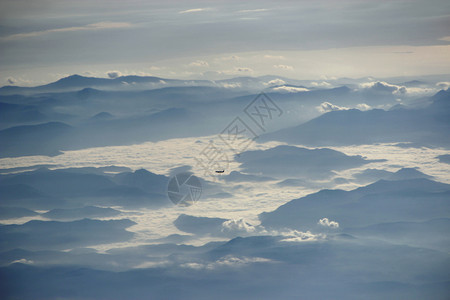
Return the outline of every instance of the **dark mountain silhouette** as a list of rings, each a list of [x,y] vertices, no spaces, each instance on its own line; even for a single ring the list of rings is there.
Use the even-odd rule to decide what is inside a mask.
[[[158,193],[165,194],[167,190],[167,185],[169,178],[163,175],[158,175],[150,172],[144,169],[140,169],[133,172],[125,172],[118,174],[113,177],[114,182],[118,184],[134,187],[138,188],[144,191],[152,193]]]
[[[445,163],[450,164],[450,154],[444,154],[446,155],[441,155],[437,157],[439,161]]]
[[[0,131],[0,141],[2,145],[0,152],[0,157],[13,157],[31,155],[41,155],[54,156],[60,154],[60,150],[64,150],[64,141],[68,136],[72,135],[74,131],[73,127],[60,122],[51,122],[37,125],[26,125],[9,128]]]
[[[179,80],[166,79],[150,76],[121,76],[113,79],[109,78],[105,78],[87,77],[75,74],[58,80],[55,82],[49,84],[33,87],[3,86],[5,87],[0,88],[0,94],[12,94],[23,93],[25,94],[41,92],[48,92],[65,91],[76,90],[82,88],[91,88],[98,87],[109,88],[120,87],[126,84],[144,84],[159,83],[163,80],[165,82],[176,82]]]
[[[162,140],[170,138],[200,135],[207,133],[212,133],[212,129],[202,126],[201,119],[198,115],[183,109],[172,108],[143,116],[101,120],[85,123],[78,126],[72,126],[59,122],[52,122],[43,124],[18,126],[0,130],[0,141],[3,145],[0,149],[0,157],[13,157],[31,155],[43,155],[52,156],[60,154],[62,150],[73,150],[99,146],[120,145]],[[183,126],[186,124],[193,124],[193,126]]]
[[[85,219],[77,221],[69,222],[45,221],[30,221],[21,225],[0,225],[0,233],[3,238],[0,241],[0,250],[5,251],[17,248],[24,248],[32,250],[53,249],[63,249],[108,243],[126,241],[132,237],[133,233],[126,231],[125,229],[135,224],[135,223],[127,219],[105,221]]]
[[[174,221],[174,224],[179,230],[190,233],[200,234],[200,235],[219,232],[221,231],[223,221],[224,223],[228,219],[218,218],[198,217],[182,214]]]
[[[290,177],[325,178],[334,174],[332,171],[344,170],[360,166],[375,161],[371,160],[367,160],[360,156],[348,156],[341,152],[326,148],[316,149],[311,149],[282,145],[266,150],[246,151],[235,157],[235,160],[241,163],[241,168],[245,173],[263,174],[267,176]]]
[[[385,170],[375,169],[367,169],[358,173],[354,174],[353,176],[357,181],[362,182],[373,182],[377,181],[381,179],[390,180],[400,180],[415,179],[420,178],[433,179],[433,177],[423,173],[413,168],[403,168],[395,172],[390,172]]]
[[[78,168],[50,170],[43,168],[25,173],[0,175],[0,192],[2,196],[0,206],[14,207],[14,206],[33,209],[76,208],[82,206],[110,206],[114,205],[131,208],[144,207],[158,207],[171,204],[166,195],[167,177],[154,174],[145,170],[140,170],[134,173],[126,172],[115,175],[116,176],[101,172],[110,168],[95,170],[88,168]]]
[[[68,209],[53,209],[41,215],[44,217],[53,220],[74,220],[88,218],[112,217],[119,214],[121,212],[111,208],[105,208],[93,206],[85,206],[87,207]]]
[[[423,109],[399,109],[387,111],[376,109],[365,111],[361,111],[354,109],[338,111],[332,111],[305,123],[294,127],[284,129],[261,136],[260,141],[276,140],[294,144],[321,146],[367,144],[389,142],[410,142],[427,145],[450,147],[450,138],[448,134],[450,130],[450,90],[438,92],[430,98],[431,104]]]
[[[35,216],[39,214],[31,210],[19,207],[1,207],[0,210],[0,219],[11,219],[24,217],[31,216]]]
[[[38,107],[30,105],[14,104],[10,103],[6,103],[0,102],[0,124],[9,124],[26,123],[41,122],[47,119],[45,115],[39,111]]]
[[[407,244],[413,246],[439,250],[445,252],[450,246],[450,238],[448,234],[450,227],[450,219],[446,218],[439,219],[434,219],[426,221],[412,222],[401,222],[383,223],[357,228],[346,228],[345,231],[357,237],[372,238],[388,241],[394,243],[398,243]]]
[[[273,227],[288,227],[296,229],[309,228],[316,225],[319,219],[326,217],[332,220],[336,220],[343,227],[365,226],[382,222],[394,222],[399,220],[408,221],[419,221],[425,219],[441,218],[446,217],[450,214],[449,198],[450,192],[450,185],[421,178],[421,179],[398,180],[392,181],[381,180],[369,185],[351,191],[335,190],[323,190],[305,197],[293,200],[281,206],[274,211],[260,214],[260,220],[264,226]]]

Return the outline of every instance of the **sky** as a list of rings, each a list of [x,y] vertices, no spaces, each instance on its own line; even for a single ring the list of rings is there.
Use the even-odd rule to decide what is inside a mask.
[[[371,77],[416,76],[447,73],[450,68],[450,2],[443,0],[421,1],[365,1],[359,0],[279,1],[109,1],[3,0],[0,4],[0,85],[34,85],[49,82],[75,73],[87,76],[106,77],[108,72],[116,71],[120,74],[151,75],[172,78],[218,79],[239,76],[260,76],[269,74],[299,79],[311,79],[333,77]]]

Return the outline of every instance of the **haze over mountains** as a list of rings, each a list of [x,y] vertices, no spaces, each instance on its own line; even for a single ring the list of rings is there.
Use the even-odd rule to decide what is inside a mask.
[[[283,127],[293,127],[262,135],[261,140],[277,140],[291,143],[318,146],[361,144],[380,142],[408,142],[431,146],[448,145],[448,107],[449,92],[442,90],[431,97],[427,97],[435,87],[431,82],[424,88],[416,87],[411,94],[406,85],[394,85],[379,81],[364,84],[362,80],[346,81],[351,88],[341,85],[340,79],[330,83],[326,88],[308,87],[301,91],[283,92],[274,90],[274,85],[289,79],[254,78],[238,78],[227,80],[233,87],[223,87],[223,81],[191,81],[170,80],[151,77],[128,76],[113,79],[91,78],[74,75],[44,86],[34,88],[4,87],[0,90],[0,103],[2,114],[9,117],[1,119],[0,139],[3,145],[0,151],[0,157],[10,157],[28,155],[59,155],[61,151],[112,145],[124,145],[175,138],[211,135],[220,132],[246,104],[256,97],[255,90],[245,85],[249,80],[276,100],[287,111],[280,120],[271,124],[270,131]],[[135,84],[132,90],[127,89],[129,81]],[[409,85],[424,86],[423,82],[415,83]],[[11,90],[27,95],[10,94]],[[418,109],[417,105],[428,107]]]
[[[256,0],[198,1],[150,1],[0,0],[0,300],[156,299],[183,300],[238,299],[271,300],[450,299],[450,37],[449,32],[450,0],[368,1],[360,0],[282,1]]]
[[[73,75],[43,86],[33,87],[6,86],[0,89],[0,292],[7,299],[107,298],[208,299],[213,292],[218,299],[296,299],[300,298],[333,299],[447,299],[449,282],[450,181],[449,174],[450,91],[438,85],[445,77],[373,79],[294,80],[278,76],[242,77],[223,80],[181,80],[142,76],[99,78]],[[184,172],[194,173],[202,184],[202,195],[197,204],[187,207],[175,206],[166,195],[170,177]],[[228,154],[228,167],[211,178],[199,171],[196,161],[210,142]],[[228,148],[218,135],[233,132],[228,126],[237,116],[256,134],[255,140],[236,153]],[[244,109],[262,92],[282,110],[280,118],[271,117],[267,106],[260,104],[260,114],[251,119]],[[265,118],[264,126],[257,126],[258,117]]]

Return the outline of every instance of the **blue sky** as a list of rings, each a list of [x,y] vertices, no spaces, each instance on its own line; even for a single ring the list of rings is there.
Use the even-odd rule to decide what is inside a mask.
[[[27,1],[22,0],[14,1],[1,1],[0,47],[2,54],[0,60],[0,84],[30,85],[49,81],[74,73],[93,76],[106,76],[107,71],[116,70],[123,74],[153,75],[176,78],[200,78],[213,79],[236,76],[258,76],[268,74],[297,78],[303,78],[422,75],[447,73],[450,66],[450,5],[449,1],[347,1],[199,1],[62,1],[49,0]]]

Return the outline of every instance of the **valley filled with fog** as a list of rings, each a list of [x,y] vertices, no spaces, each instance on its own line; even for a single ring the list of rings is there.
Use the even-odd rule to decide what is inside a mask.
[[[447,299],[449,294],[450,206],[450,75],[382,78],[336,78],[320,80],[297,80],[279,76],[244,77],[216,80],[169,79],[151,76],[112,76],[105,78],[72,75],[48,84],[33,87],[3,86],[0,90],[0,289],[6,298],[57,299],[211,299],[212,294],[218,299]],[[176,205],[168,196],[171,178],[188,172],[201,181],[201,194],[193,205]]]

